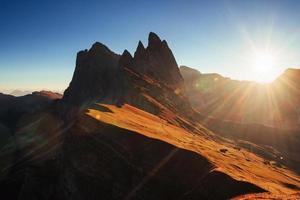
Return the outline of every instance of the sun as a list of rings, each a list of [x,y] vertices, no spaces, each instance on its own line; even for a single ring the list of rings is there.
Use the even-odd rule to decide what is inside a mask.
[[[264,52],[256,54],[254,62],[255,62],[255,66],[256,70],[263,72],[266,72],[270,70],[275,63],[274,62],[275,59],[274,58],[271,54],[266,52]]]
[[[273,81],[274,77],[274,73],[276,62],[276,58],[271,52],[265,51],[257,51],[254,53],[253,62],[253,68],[255,72],[256,76],[256,80],[260,82],[269,82]]]

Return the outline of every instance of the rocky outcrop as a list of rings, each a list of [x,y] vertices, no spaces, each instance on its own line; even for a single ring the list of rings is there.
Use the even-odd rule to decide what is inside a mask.
[[[78,106],[83,106],[95,101],[116,104],[120,106],[124,103],[129,103],[149,112],[157,114],[160,110],[159,106],[149,101],[149,95],[154,99],[158,98],[165,102],[165,105],[171,104],[175,104],[176,100],[179,100],[180,104],[187,104],[182,95],[184,91],[183,82],[177,63],[166,41],[162,41],[155,33],[151,32],[148,39],[148,46],[145,48],[141,41],[139,42],[133,57],[126,49],[121,56],[114,53],[101,43],[95,43],[90,50],[80,51],[77,56],[76,66],[72,81],[64,94],[63,101]],[[165,100],[172,95],[172,97],[167,104]]]
[[[76,105],[80,105],[88,102],[95,99],[103,99],[110,96],[114,96],[117,91],[118,87],[121,87],[122,82],[117,86],[119,80],[117,75],[119,72],[118,63],[120,56],[116,54],[104,45],[98,42],[96,42],[91,48],[90,50],[86,50],[78,52],[76,62],[76,67],[73,76],[72,80],[68,88],[65,90],[63,100],[68,103]]]
[[[163,82],[169,86],[174,89],[181,88],[183,83],[183,79],[182,78],[177,64],[172,52],[168,46],[167,42],[165,40],[161,41],[161,40],[155,33],[151,32],[148,39],[148,46],[146,49],[140,41],[132,59],[130,68],[131,68],[140,73],[144,74],[157,80]]]

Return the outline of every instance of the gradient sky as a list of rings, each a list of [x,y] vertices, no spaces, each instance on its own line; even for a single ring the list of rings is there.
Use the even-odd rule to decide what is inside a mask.
[[[228,77],[243,80],[259,80],[259,73],[267,73],[275,77],[288,67],[300,67],[300,1],[276,0],[251,0],[194,1],[190,0],[150,1],[123,1],[53,0],[24,0],[20,1],[10,0],[0,0],[0,92],[14,89],[33,90],[47,89],[52,90],[64,90],[71,79],[74,69],[77,51],[88,48],[96,41],[100,41],[117,53],[121,53],[126,48],[133,53],[140,39],[146,45],[148,33],[153,30],[163,39],[167,40],[176,58],[179,65],[186,65],[196,68],[202,72],[216,72]],[[276,62],[270,71],[259,71],[253,67],[253,49],[266,49],[270,49],[276,58]]]

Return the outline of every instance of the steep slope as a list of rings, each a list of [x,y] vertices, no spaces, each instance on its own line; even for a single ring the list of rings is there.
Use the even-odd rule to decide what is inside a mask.
[[[299,174],[300,172],[300,161],[299,157],[300,147],[300,138],[298,130],[287,130],[261,125],[263,124],[249,124],[239,123],[231,121],[222,120],[210,117],[208,117],[198,114],[198,121],[203,125],[208,128],[215,133],[221,136],[229,139],[234,141],[238,146],[245,148],[254,153],[260,156],[266,160],[266,163],[272,163],[279,166],[285,165]]]

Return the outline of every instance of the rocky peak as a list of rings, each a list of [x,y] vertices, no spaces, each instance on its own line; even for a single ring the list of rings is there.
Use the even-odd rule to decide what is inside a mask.
[[[145,57],[147,53],[146,54],[146,50],[142,42],[140,40],[139,42],[137,48],[135,52],[134,57]]]
[[[79,105],[96,98],[100,100],[110,95],[111,92],[116,90],[112,89],[115,84],[113,83],[118,73],[118,64],[120,56],[116,54],[103,44],[96,42],[92,46],[89,50],[86,50],[78,52],[76,61],[76,65],[72,80],[69,86],[64,93],[63,100],[67,102],[72,104]]]
[[[131,54],[125,49],[120,58],[119,63],[119,67],[127,67],[131,65],[133,58]]]
[[[140,40],[137,47],[137,51],[136,49],[137,53],[139,51],[145,51],[145,48],[142,42]]]
[[[149,49],[157,47],[161,45],[161,40],[155,33],[151,32],[150,31],[148,38],[148,48],[151,48]]]
[[[115,56],[118,54],[116,54],[108,48],[108,47],[103,44],[99,42],[95,42],[92,46],[89,51],[89,55],[92,56],[100,57],[107,56]]]
[[[151,79],[155,80],[175,91],[183,91],[183,80],[180,74],[178,66],[174,57],[165,40],[162,41],[155,33],[151,32],[148,39],[149,43],[146,49],[140,40],[133,58],[126,49],[120,57],[103,44],[97,42],[88,50],[80,51],[77,55],[76,68],[71,82],[64,94],[63,100],[72,104],[81,105],[86,102],[97,100],[98,101],[106,101],[110,98],[110,102],[118,102],[127,95],[124,91],[130,91],[135,86],[129,83],[128,74],[125,73],[124,68],[127,68],[139,74],[147,76]]]
[[[148,46],[146,49],[140,41],[134,55],[132,63],[130,67],[135,71],[142,74],[146,75],[167,85],[174,89],[182,88],[183,80],[180,74],[178,66],[172,52],[168,46],[167,42],[165,40],[161,41],[161,40],[154,32],[150,32],[148,39]]]
[[[128,59],[132,59],[133,58],[129,51],[125,49],[122,54],[121,59],[123,57]]]

